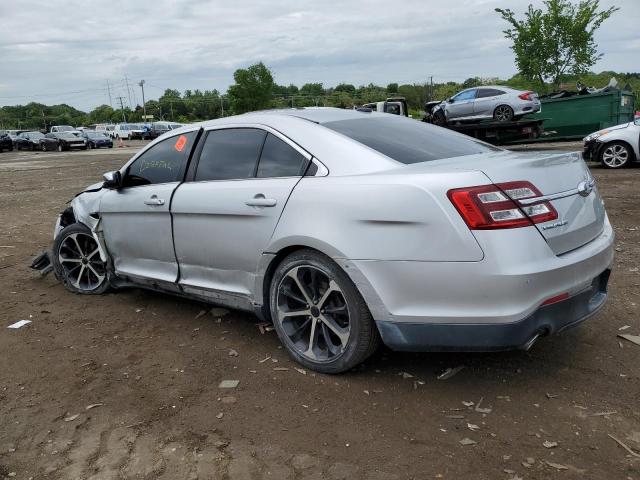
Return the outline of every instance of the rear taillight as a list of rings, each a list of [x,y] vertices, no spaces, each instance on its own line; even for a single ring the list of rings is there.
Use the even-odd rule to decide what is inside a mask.
[[[519,98],[523,100],[532,100],[531,95],[535,92],[525,92],[523,93],[518,95]]]
[[[447,195],[467,224],[470,229],[494,229],[523,227],[556,219],[558,215],[554,207],[547,201],[524,205],[519,205],[519,200],[525,199],[531,200],[542,195],[540,191],[529,182],[525,181],[512,182],[455,189],[448,191]]]

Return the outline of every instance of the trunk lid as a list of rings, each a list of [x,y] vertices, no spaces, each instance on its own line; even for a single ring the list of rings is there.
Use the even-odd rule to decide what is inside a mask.
[[[603,231],[605,215],[604,205],[587,166],[578,152],[564,153],[523,153],[511,152],[503,155],[490,156],[486,161],[478,160],[474,166],[487,175],[494,184],[520,180],[530,181],[545,196],[552,196],[549,200],[558,213],[558,219],[535,225],[557,256],[580,247],[597,237]],[[497,157],[503,157],[502,162]]]

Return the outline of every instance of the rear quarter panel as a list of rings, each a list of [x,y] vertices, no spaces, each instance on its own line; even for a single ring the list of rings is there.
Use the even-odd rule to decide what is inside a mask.
[[[446,196],[446,192],[451,188],[487,183],[487,178],[479,172],[459,172],[455,173],[413,174],[381,174],[335,177],[304,177],[293,191],[275,231],[268,252],[275,253],[289,245],[304,245],[316,248],[333,257],[355,260],[442,261],[479,261],[483,259],[483,253],[475,238]]]

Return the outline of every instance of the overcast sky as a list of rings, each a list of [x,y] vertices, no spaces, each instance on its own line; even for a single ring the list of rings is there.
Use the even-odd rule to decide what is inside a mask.
[[[144,77],[146,98],[157,98],[165,88],[190,89],[215,89],[227,91],[234,70],[262,60],[271,69],[278,84],[321,82],[327,87],[343,82],[359,85],[371,82],[378,84],[425,82],[431,74],[435,81],[461,81],[471,76],[508,77],[516,73],[512,54],[501,32],[507,26],[493,9],[504,5],[522,13],[529,3],[542,4],[541,0],[413,0],[399,1],[269,0],[108,1],[68,0],[21,0],[0,4],[0,105],[23,104],[33,100],[49,104],[64,102],[84,110],[109,102],[107,84],[109,80],[114,107],[118,95],[141,103],[141,94],[137,82]],[[622,9],[608,20],[595,36],[604,57],[593,70],[640,71],[640,0],[600,0],[603,7],[618,5]],[[127,92],[124,76],[129,78],[131,92]]]

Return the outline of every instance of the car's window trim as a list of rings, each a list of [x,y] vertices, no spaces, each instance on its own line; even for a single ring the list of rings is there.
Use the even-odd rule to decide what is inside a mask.
[[[190,183],[216,182],[235,181],[258,180],[267,180],[277,178],[300,178],[304,176],[312,162],[318,164],[318,172],[322,171],[325,175],[315,175],[318,176],[324,176],[328,175],[328,169],[311,154],[295,142],[274,128],[263,124],[230,124],[212,125],[204,128],[198,147],[193,153],[193,157],[184,181]],[[256,177],[257,170],[264,145],[268,136],[266,134],[261,147],[254,168],[253,176],[245,178],[231,179],[195,180],[195,176],[202,152],[206,139],[210,132],[220,130],[228,130],[230,129],[257,129],[273,135],[284,142],[295,150],[305,158],[306,164],[299,175],[278,177]]]
[[[191,161],[202,136],[202,129],[199,125],[198,127],[169,136],[158,141],[155,140],[149,144],[146,148],[135,155],[119,170],[123,179],[124,179],[128,173],[131,165],[139,158],[156,145],[172,138],[191,133],[196,132],[193,144],[188,156],[185,169],[181,178],[176,181],[141,185],[124,186],[120,189],[129,189],[149,186],[164,185],[175,183],[180,184],[185,181],[185,177],[190,167]]]

